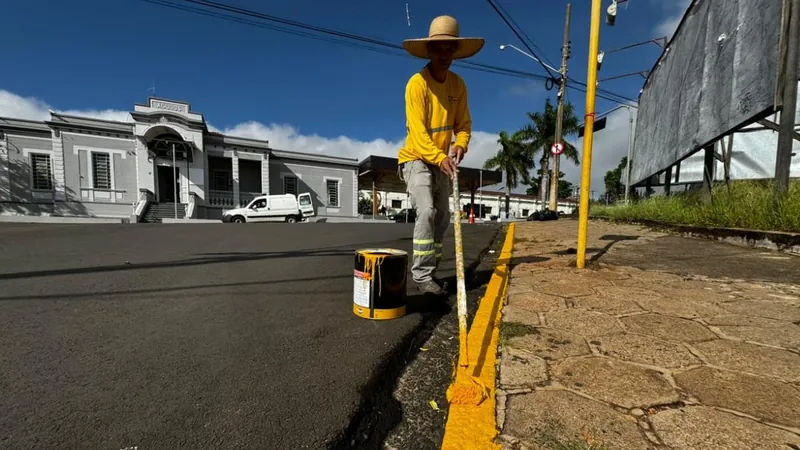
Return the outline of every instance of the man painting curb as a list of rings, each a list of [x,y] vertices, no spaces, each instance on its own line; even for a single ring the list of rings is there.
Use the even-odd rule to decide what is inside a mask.
[[[442,257],[442,241],[450,222],[450,206],[451,180],[467,150],[471,135],[471,119],[468,106],[466,85],[460,77],[449,70],[453,60],[471,57],[478,53],[484,45],[483,38],[460,38],[458,22],[450,16],[439,16],[431,22],[428,38],[405,40],[403,44],[404,49],[413,56],[430,60],[422,70],[411,77],[406,87],[405,98],[407,137],[405,145],[399,152],[398,161],[400,174],[406,184],[412,205],[417,210],[413,239],[412,277],[423,294],[445,295],[441,281],[433,276]],[[455,144],[450,148],[454,132]]]

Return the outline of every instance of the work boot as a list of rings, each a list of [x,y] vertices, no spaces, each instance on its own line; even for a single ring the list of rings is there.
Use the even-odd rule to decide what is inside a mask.
[[[443,291],[439,284],[438,284],[433,280],[426,280],[428,281],[416,282],[419,289],[423,294],[430,295],[441,296],[445,295],[445,291]]]
[[[434,282],[439,286],[440,286],[443,291],[448,292],[449,292],[449,286],[447,282],[441,279],[434,276],[435,277],[432,277]]]

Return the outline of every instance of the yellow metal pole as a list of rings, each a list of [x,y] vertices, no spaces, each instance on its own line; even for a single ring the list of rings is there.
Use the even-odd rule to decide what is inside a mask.
[[[588,65],[584,145],[582,165],[581,192],[579,210],[579,225],[577,259],[577,268],[581,269],[585,268],[589,205],[593,135],[597,79],[597,57],[598,56],[602,0],[592,0],[592,9]]]

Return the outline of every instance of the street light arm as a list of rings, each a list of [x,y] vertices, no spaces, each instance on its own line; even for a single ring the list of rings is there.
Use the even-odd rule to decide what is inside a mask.
[[[560,69],[556,69],[549,65],[543,62],[539,59],[532,55],[510,44],[506,44],[500,46],[501,51],[507,47],[511,48],[528,57],[542,64],[549,69],[556,73],[560,73]]]
[[[628,109],[629,115],[629,119],[632,123],[633,119],[633,109],[638,109],[632,105],[621,105],[603,113],[596,115],[595,120],[600,119],[614,112],[623,108]],[[586,123],[581,123],[578,127],[583,127]]]
[[[627,77],[636,76],[638,75],[646,78],[646,74],[649,72],[643,71],[636,71],[638,72],[634,72],[615,76],[603,79],[598,80],[598,83]]]
[[[605,52],[606,54],[610,54],[622,51],[652,43],[657,45],[663,49],[666,45],[667,37],[660,37],[662,38],[657,38],[644,41],[632,44],[618,48],[610,50]],[[659,41],[664,41],[665,45],[663,46],[659,44]]]

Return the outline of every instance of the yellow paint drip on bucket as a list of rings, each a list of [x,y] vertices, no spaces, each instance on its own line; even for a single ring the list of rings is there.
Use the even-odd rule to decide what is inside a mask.
[[[353,308],[354,314],[360,317],[373,320],[383,320],[399,318],[404,316],[406,312],[406,294],[408,259],[408,253],[401,250],[384,248],[360,249],[355,252]]]

